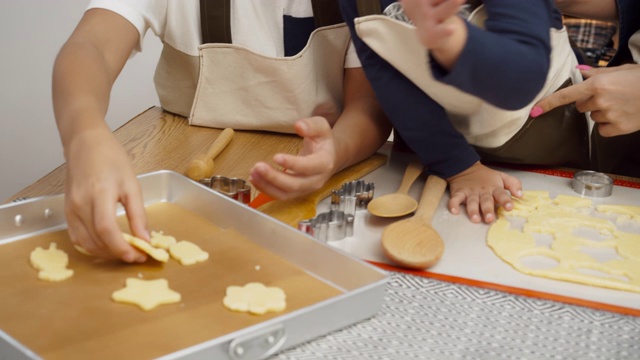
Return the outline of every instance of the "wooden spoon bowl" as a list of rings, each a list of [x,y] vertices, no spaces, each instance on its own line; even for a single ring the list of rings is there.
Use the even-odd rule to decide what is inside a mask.
[[[423,166],[417,162],[411,162],[406,169],[400,186],[396,192],[373,199],[367,206],[368,211],[375,216],[384,217],[400,217],[411,213],[417,209],[418,205],[417,201],[412,197],[408,195],[408,191],[413,183],[423,171]]]
[[[447,185],[446,181],[432,174],[428,179],[423,190],[418,208],[414,216],[394,223],[385,228],[382,234],[382,247],[386,256],[399,265],[411,269],[425,269],[434,265],[441,257],[444,251],[444,244],[442,239],[431,225],[431,220],[439,204]]]

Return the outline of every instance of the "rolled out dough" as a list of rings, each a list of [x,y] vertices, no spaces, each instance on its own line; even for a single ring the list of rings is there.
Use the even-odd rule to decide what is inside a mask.
[[[487,235],[487,243],[500,258],[516,269],[526,274],[595,286],[634,292],[640,292],[640,234],[621,231],[604,213],[622,214],[630,219],[640,220],[636,207],[627,207],[622,205],[593,207],[592,201],[583,197],[560,195],[552,200],[547,191],[526,191],[522,199],[514,199],[514,209],[508,212],[500,208],[498,212],[498,219],[490,228]],[[545,266],[537,267],[525,265],[522,260],[526,258],[547,259]],[[552,242],[548,245],[536,243],[536,236],[546,234],[552,236]],[[595,254],[607,250],[615,255],[606,260],[597,259]],[[515,228],[509,219],[525,218],[522,230]],[[596,236],[585,236],[585,231]]]

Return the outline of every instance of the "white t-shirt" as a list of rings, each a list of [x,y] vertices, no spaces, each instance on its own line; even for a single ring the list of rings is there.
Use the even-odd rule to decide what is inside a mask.
[[[103,8],[114,12],[122,16],[135,26],[140,35],[139,43],[132,56],[142,49],[142,43],[147,30],[151,29],[161,40],[176,49],[189,55],[198,56],[198,47],[202,41],[200,22],[200,5],[198,0],[92,0],[87,9],[96,8]],[[284,57],[283,15],[289,15],[295,17],[313,17],[313,12],[310,0],[232,0],[231,5],[231,23],[232,43],[246,47],[262,55],[276,57]],[[361,67],[360,63],[352,43],[345,58],[345,68]]]

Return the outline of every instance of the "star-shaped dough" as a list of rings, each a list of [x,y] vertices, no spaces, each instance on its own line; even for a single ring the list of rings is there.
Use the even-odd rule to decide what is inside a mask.
[[[143,310],[148,311],[162,304],[170,304],[179,302],[182,299],[180,293],[174,291],[169,288],[167,279],[144,280],[133,278],[126,278],[126,287],[112,293],[112,299],[117,302],[132,304],[138,306]]]
[[[267,287],[261,283],[254,282],[248,283],[243,287],[237,286],[229,286],[226,290],[226,295],[222,303],[229,309],[234,311],[247,312],[260,315],[270,311],[276,312],[284,310],[286,306],[286,296],[283,290],[277,287]]]

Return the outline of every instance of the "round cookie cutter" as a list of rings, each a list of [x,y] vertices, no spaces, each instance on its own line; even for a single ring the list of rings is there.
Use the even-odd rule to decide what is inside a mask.
[[[613,179],[607,175],[603,173],[592,171],[579,171],[573,175],[572,187],[574,191],[583,196],[596,197],[607,197],[611,195],[613,190]]]

